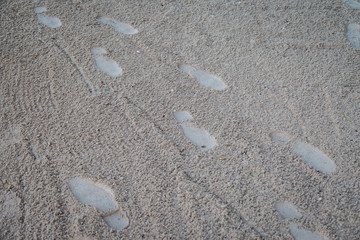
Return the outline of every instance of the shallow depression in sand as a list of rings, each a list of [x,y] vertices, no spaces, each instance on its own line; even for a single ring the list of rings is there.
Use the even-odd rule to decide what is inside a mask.
[[[328,157],[322,152],[316,148],[308,144],[298,141],[291,142],[292,137],[284,132],[277,131],[270,133],[270,137],[272,141],[282,146],[291,141],[290,145],[291,144],[292,151],[305,162],[313,167],[318,170],[322,172],[330,174],[336,171],[336,164]]]
[[[300,142],[296,142],[292,144],[292,148],[295,154],[307,163],[312,166],[316,169],[322,172],[330,174],[331,173],[335,172],[336,168],[336,166],[334,162],[323,153],[319,150],[308,144]]]
[[[89,180],[77,177],[68,180],[68,184],[71,192],[77,200],[81,203],[89,205],[95,207],[96,209],[104,214],[103,218],[109,227],[115,230],[121,230],[125,228],[129,225],[129,220],[126,215],[121,212],[117,203],[114,199],[114,195],[111,189],[101,184],[95,183]]]
[[[93,57],[94,55],[95,63],[96,67],[108,75],[112,77],[116,77],[122,75],[122,70],[121,68],[116,61],[113,60],[106,56],[104,56],[107,52],[105,49],[101,48],[94,48],[91,50]]]
[[[220,91],[226,89],[227,86],[226,85],[221,79],[213,75],[207,73],[201,70],[197,70],[197,69],[189,65],[180,65],[179,67],[183,72],[187,73],[196,78],[198,82],[202,85],[211,89]]]
[[[91,51],[91,52],[94,56],[97,55],[103,55],[107,54],[107,51],[103,48],[95,47],[97,48],[93,48]]]
[[[320,234],[316,232],[308,231],[303,229],[299,229],[295,223],[291,223],[289,226],[289,227],[291,234],[295,239],[296,240],[326,240],[328,239],[324,237]]]
[[[189,112],[183,111],[178,111],[180,112],[175,112],[174,115],[175,119],[180,123],[184,121],[188,121],[193,120],[193,118],[190,114]]]
[[[115,230],[121,230],[125,228],[129,225],[129,219],[123,214],[119,211],[109,216],[107,216],[103,218],[109,227],[110,227]]]
[[[344,3],[353,8],[358,9],[360,10],[360,3],[356,1],[352,0],[342,0]]]
[[[80,178],[76,177],[68,180],[68,184],[72,193],[79,202],[95,207],[98,210],[102,212],[109,212],[118,210],[118,205],[114,199],[113,194],[111,190],[87,180]]]
[[[282,146],[291,140],[291,137],[284,133],[280,132],[272,132],[270,135],[271,140],[276,143],[280,145],[281,146]]]
[[[193,123],[187,122],[181,124],[182,132],[184,136],[188,139],[195,145],[199,147],[204,150],[209,150],[216,146],[217,145],[216,141],[206,130],[196,127]]]
[[[297,210],[291,203],[285,202],[281,202],[276,205],[276,208],[278,212],[283,219],[292,218],[296,218],[301,216],[301,215]]]
[[[38,15],[38,21],[43,24],[51,28],[56,28],[61,26],[62,25],[60,20],[58,18],[45,15]]]
[[[34,12],[38,14],[38,13],[42,13],[47,11],[45,7],[36,7],[34,10]]]
[[[106,24],[111,25],[117,31],[124,34],[134,34],[138,33],[138,30],[127,24],[123,23],[111,18],[103,17],[101,17],[97,19],[99,21]]]
[[[348,40],[352,45],[355,49],[360,50],[360,25],[355,23],[352,23],[348,25],[347,28],[346,36]]]

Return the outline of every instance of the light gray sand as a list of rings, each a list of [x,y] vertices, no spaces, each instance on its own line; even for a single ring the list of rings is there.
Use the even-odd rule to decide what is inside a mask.
[[[298,211],[291,203],[285,202],[279,202],[276,206],[276,208],[278,212],[283,219],[292,218],[296,218],[301,217],[301,215]]]
[[[123,23],[111,18],[103,17],[101,17],[97,20],[103,23],[111,25],[115,30],[121,33],[126,34],[134,34],[138,33],[138,30],[133,28],[133,27],[127,24]]]
[[[359,159],[360,53],[347,38],[347,26],[360,23],[359,10],[339,0],[284,1],[280,0],[208,1],[16,1],[0,2],[1,33],[0,130],[1,181],[0,190],[0,239],[7,239],[291,239],[303,233],[330,239],[356,239],[360,234],[360,168]],[[89,204],[83,204],[72,193],[68,182],[76,177],[109,187],[120,210],[108,216]],[[174,115],[175,111],[187,111],[193,118],[190,122],[207,131],[217,142],[217,146],[205,152],[184,136]],[[335,172],[323,173],[294,153],[292,142],[305,143],[315,148],[336,164]],[[228,86],[220,92],[201,85],[194,76],[180,71],[178,65],[184,63],[220,79]],[[121,76],[112,77],[97,69],[91,49],[105,48],[107,58],[116,61],[123,71]],[[277,213],[278,202],[289,202],[301,212],[301,217],[284,219]],[[137,29],[138,34],[123,34],[107,23],[98,22],[100,17],[108,17]],[[51,28],[37,21],[40,13],[61,20],[61,27]],[[270,138],[273,132],[287,133],[291,140],[279,145]],[[45,7],[47,12],[35,13],[36,7]],[[112,226],[112,219],[121,227]]]
[[[122,72],[122,70],[118,63],[112,59],[111,59],[106,56],[103,55],[107,54],[107,51],[105,49],[101,48],[93,48],[91,51],[95,60],[95,64],[97,68],[98,69],[103,72],[112,77],[116,77],[121,76]]]

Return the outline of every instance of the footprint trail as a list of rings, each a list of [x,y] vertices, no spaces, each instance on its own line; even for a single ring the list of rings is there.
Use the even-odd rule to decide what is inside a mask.
[[[288,134],[280,132],[274,132],[270,134],[271,140],[281,146],[289,142],[291,146],[293,152],[305,162],[321,172],[329,174],[336,172],[336,166],[334,162],[322,152],[316,148],[308,144],[298,141],[291,141],[291,137]]]
[[[349,24],[347,27],[346,37],[348,40],[352,45],[355,49],[360,50],[360,25],[355,23],[351,23],[353,24]]]
[[[105,49],[101,48],[94,48],[91,50],[93,57],[94,55],[95,63],[95,64],[97,68],[105,73],[110,76],[113,77],[121,76],[122,74],[122,70],[119,66],[117,62],[111,59],[104,55],[108,53],[107,52]]]
[[[97,20],[103,23],[107,24],[111,26],[117,31],[121,33],[129,35],[133,34],[137,34],[138,32],[138,30],[127,24],[123,23],[111,18],[103,17],[101,17]]]
[[[103,214],[103,218],[109,227],[115,230],[121,230],[125,228],[129,225],[129,220],[126,215],[121,212],[119,207],[117,203],[114,199],[114,195],[111,189],[103,185],[98,184],[82,178],[76,177],[68,180],[68,185],[71,192],[77,200],[81,203],[94,207]]]
[[[190,122],[189,121],[193,119],[191,115],[188,112],[182,111],[178,112],[177,111],[174,115],[176,120],[179,122],[182,129],[182,134],[191,142],[203,150],[207,151],[215,147],[217,144],[216,140],[205,130],[201,128],[199,128],[194,124]]]
[[[38,21],[44,25],[51,28],[57,28],[61,26],[62,24],[60,20],[58,18],[49,16],[45,14],[42,13],[45,13],[47,11],[45,7],[38,7],[34,9],[34,12],[39,15],[37,15]]]
[[[180,65],[179,68],[181,70],[186,73],[187,73],[196,78],[199,83],[204,86],[213,90],[217,90],[219,91],[223,90],[227,88],[227,86],[222,80],[215,76],[207,73],[201,70],[199,70],[189,65]]]

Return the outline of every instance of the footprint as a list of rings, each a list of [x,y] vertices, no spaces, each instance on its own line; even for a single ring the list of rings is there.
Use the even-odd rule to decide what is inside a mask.
[[[217,77],[207,73],[201,70],[197,70],[197,69],[189,65],[180,65],[179,68],[181,70],[186,73],[187,73],[196,78],[199,83],[204,86],[214,90],[220,90],[218,91],[224,90],[227,86],[222,80]]]
[[[7,131],[2,131],[0,135],[0,147],[7,146],[11,144],[13,144],[20,143],[22,139],[21,130],[22,129],[15,125],[10,125]]]
[[[328,239],[324,237],[320,234],[319,233],[306,230],[302,229],[299,229],[295,223],[291,223],[289,226],[290,231],[291,235],[296,239],[294,240],[326,240]]]
[[[103,17],[101,17],[97,19],[99,21],[106,24],[111,25],[117,31],[124,34],[134,34],[138,33],[138,30],[133,28],[133,27],[127,24],[123,23],[111,18]]]
[[[117,62],[111,59],[106,56],[103,55],[107,54],[107,51],[105,49],[101,48],[93,48],[91,51],[95,59],[95,64],[98,69],[102,71],[108,75],[112,77],[116,77],[122,75],[122,69],[118,66]]]
[[[96,183],[90,181],[79,177],[75,177],[67,181],[71,192],[77,200],[81,203],[94,207],[103,214],[103,218],[108,225],[110,227],[115,230],[121,230],[125,228],[129,225],[129,220],[125,214],[121,213],[120,209],[117,203],[114,199],[114,195],[111,189],[106,186]]]
[[[47,11],[45,7],[36,7],[34,10],[35,13],[40,14],[38,13],[43,13]]]
[[[280,132],[274,132],[270,134],[270,136],[271,140],[281,146],[285,145],[285,144],[291,140],[291,137],[288,135],[284,133]]]
[[[279,202],[276,206],[276,208],[278,212],[283,219],[294,218],[301,217],[301,215],[297,210],[291,203],[285,202]]]
[[[343,2],[353,8],[358,9],[360,10],[360,3],[356,1],[352,0],[342,0]]]
[[[334,173],[336,169],[335,163],[322,152],[316,148],[308,144],[298,141],[291,141],[291,137],[288,134],[280,132],[274,132],[270,134],[271,140],[281,146],[289,142],[294,153],[304,161],[316,169],[322,172],[329,174]]]
[[[179,111],[181,112],[176,112],[174,115],[176,120],[179,122],[182,129],[182,134],[195,145],[206,151],[211,149],[215,147],[217,144],[216,140],[205,130],[200,128],[196,127],[196,125],[190,122],[188,122],[194,118],[189,114],[190,113],[183,111]]]
[[[347,26],[347,28],[346,37],[351,44],[352,44],[355,49],[360,50],[360,25],[355,23],[352,23]]]
[[[297,240],[322,240],[326,239],[320,234],[316,232],[308,231],[303,229],[299,229],[295,223],[290,223],[288,227],[292,236]],[[288,219],[301,217],[302,216],[292,204],[288,202],[279,202],[276,206],[276,208],[278,212],[283,219]]]
[[[193,118],[188,112],[184,111],[178,111],[180,112],[175,112],[174,115],[175,119],[180,123],[184,121],[191,120],[193,120]]]
[[[4,221],[6,217],[7,219],[16,218],[20,218],[21,214],[21,211],[20,207],[21,203],[21,199],[17,197],[15,193],[11,193],[4,191],[0,191],[0,222]]]
[[[39,22],[51,28],[56,28],[61,26],[62,24],[60,20],[58,18],[49,16],[45,14],[42,13],[45,13],[47,11],[45,7],[38,7],[34,9],[34,11],[37,15],[38,13],[37,17]]]

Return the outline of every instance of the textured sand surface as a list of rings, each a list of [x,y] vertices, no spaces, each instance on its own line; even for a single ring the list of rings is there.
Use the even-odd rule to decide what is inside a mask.
[[[150,1],[80,1],[33,1],[5,0],[0,2],[1,35],[0,94],[0,239],[272,239],[360,239],[360,53],[360,18],[359,1],[345,0],[317,0],[295,1],[274,0]],[[190,71],[185,72],[178,66],[191,66]]]

